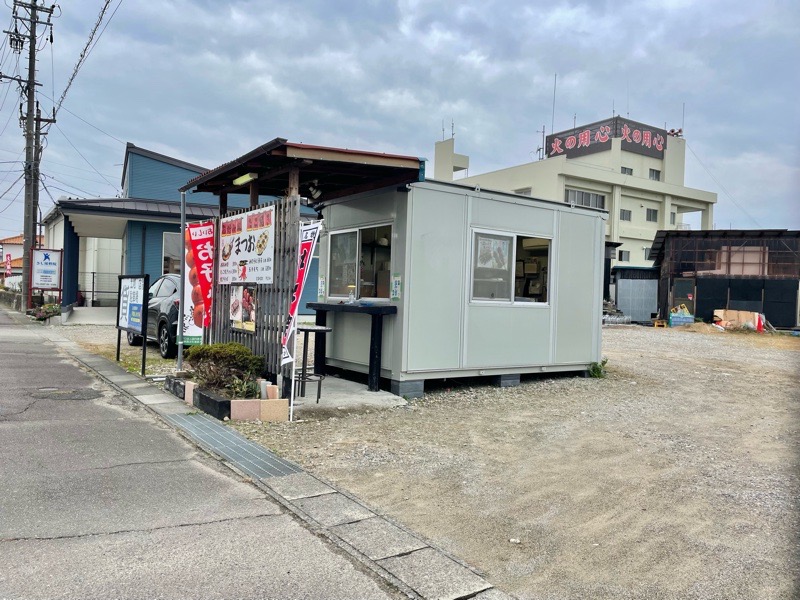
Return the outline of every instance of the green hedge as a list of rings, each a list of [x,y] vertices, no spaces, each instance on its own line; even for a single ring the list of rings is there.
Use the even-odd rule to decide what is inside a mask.
[[[204,345],[190,346],[185,352],[184,356],[185,360],[193,369],[196,380],[200,383],[210,387],[227,389],[238,395],[245,392],[242,387],[251,388],[255,383],[255,378],[260,375],[263,362],[260,356],[253,355],[250,349],[239,343],[232,342]]]

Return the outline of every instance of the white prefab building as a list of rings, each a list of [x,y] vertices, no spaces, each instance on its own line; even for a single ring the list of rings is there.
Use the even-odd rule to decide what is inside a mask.
[[[376,320],[364,317],[379,311],[380,376],[389,381],[393,393],[413,397],[423,394],[425,380],[465,376],[493,376],[498,385],[516,385],[521,374],[564,371],[585,372],[591,364],[600,361],[603,263],[607,213],[603,210],[433,181],[422,181],[341,198],[321,209],[327,233],[320,242],[320,274],[318,303],[311,305],[332,329],[322,349],[327,366],[367,374]]]
[[[455,182],[472,187],[478,186],[567,203],[604,208],[610,215],[604,231],[607,241],[620,243],[611,265],[622,267],[649,267],[653,264],[648,255],[657,231],[688,228],[684,220],[687,213],[700,213],[700,229],[713,229],[713,206],[717,200],[716,194],[684,186],[686,143],[679,132],[660,129],[616,116],[612,118],[548,136],[545,145],[545,159],[486,173],[460,178]],[[452,181],[454,172],[464,172],[470,163],[468,157],[454,153],[453,139],[436,143],[434,176],[437,180]]]

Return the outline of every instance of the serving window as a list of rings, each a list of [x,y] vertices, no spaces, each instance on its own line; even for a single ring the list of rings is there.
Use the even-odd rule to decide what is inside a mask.
[[[549,289],[548,281],[549,273],[551,240],[529,236],[476,231],[473,240],[472,300],[509,303],[548,303]]]
[[[389,298],[390,292],[391,247],[392,231],[391,225],[383,225],[330,234],[329,283],[329,292],[331,296],[349,297],[351,291],[355,298]]]

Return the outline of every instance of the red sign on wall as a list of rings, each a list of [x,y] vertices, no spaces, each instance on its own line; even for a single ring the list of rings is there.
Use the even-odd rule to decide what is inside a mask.
[[[661,159],[667,144],[667,131],[625,119],[620,116],[551,135],[546,137],[546,149],[548,158],[563,155],[569,158],[574,158],[610,149],[612,138],[620,138],[623,150]]]

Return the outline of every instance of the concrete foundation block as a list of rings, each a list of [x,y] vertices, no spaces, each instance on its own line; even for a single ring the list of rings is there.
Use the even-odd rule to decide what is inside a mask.
[[[183,396],[185,404],[193,405],[194,392],[196,385],[195,381],[184,381],[184,396]]]
[[[231,420],[257,420],[261,419],[261,409],[262,399],[233,399],[231,402]]]
[[[424,380],[408,381],[391,380],[390,385],[390,392],[396,395],[407,399],[416,398],[421,398],[424,394]]]
[[[288,399],[267,399],[261,400],[260,417],[261,420],[267,422],[283,422],[288,421],[288,417],[289,403]]]
[[[491,380],[493,385],[500,387],[517,387],[520,383],[520,374],[505,374],[503,375],[492,376]]]
[[[193,405],[204,412],[220,420],[224,420],[226,417],[230,418],[231,403],[230,399],[223,397],[208,390],[195,388],[193,396]]]

